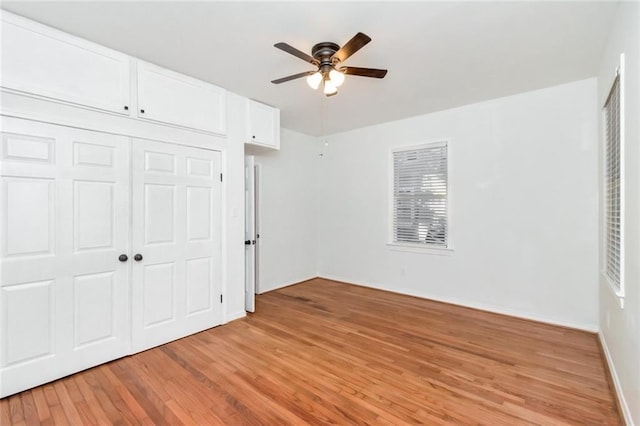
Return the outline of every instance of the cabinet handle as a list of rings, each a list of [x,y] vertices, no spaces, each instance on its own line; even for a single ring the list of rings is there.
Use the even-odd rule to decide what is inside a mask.
[[[128,111],[129,109],[129,107],[125,105],[124,108],[124,110]]]
[[[146,110],[142,109],[139,111],[143,114],[146,112],[144,111]]]
[[[257,137],[254,135],[251,137],[254,139]]]
[[[143,257],[141,254],[135,254],[134,259],[134,260],[139,262],[140,261],[144,258]]]
[[[121,254],[118,258],[119,261],[122,262],[126,262],[128,260],[128,256],[125,254]]]

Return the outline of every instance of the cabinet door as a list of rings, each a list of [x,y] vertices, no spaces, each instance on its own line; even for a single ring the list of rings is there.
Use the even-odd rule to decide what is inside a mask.
[[[2,61],[0,81],[2,87],[72,103],[125,114],[129,114],[129,58],[125,55],[3,11],[1,30]]]
[[[118,261],[118,255],[128,252],[129,194],[128,158],[129,140],[123,137],[10,118],[2,118],[1,148],[0,267],[0,397],[20,391],[127,354],[130,345],[128,270],[127,263]]]
[[[133,252],[141,255],[142,259],[133,263],[132,314],[133,351],[140,351],[221,324],[221,213],[220,152],[144,140],[133,140]]]
[[[280,113],[279,109],[248,99],[247,104],[248,130],[247,139],[248,143],[266,146],[277,149],[280,149]]]
[[[137,61],[139,118],[146,119],[201,130],[222,135],[226,134],[226,92],[221,88],[145,62]]]

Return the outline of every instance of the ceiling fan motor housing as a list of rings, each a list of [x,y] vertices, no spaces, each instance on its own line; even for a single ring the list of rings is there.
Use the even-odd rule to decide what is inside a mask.
[[[326,65],[332,66],[332,56],[341,48],[338,44],[331,42],[322,42],[313,46],[312,51],[312,56],[320,62],[319,67],[321,68]],[[333,59],[337,62],[337,58]]]

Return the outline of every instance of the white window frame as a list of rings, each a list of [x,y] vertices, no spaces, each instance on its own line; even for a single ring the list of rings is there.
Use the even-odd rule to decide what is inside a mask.
[[[620,303],[620,307],[624,308],[625,286],[625,174],[625,98],[624,94],[625,82],[624,66],[625,62],[624,52],[620,56],[620,62],[618,67],[611,82],[608,86],[610,88],[605,99],[605,106],[608,99],[616,79],[618,79],[619,101],[619,126],[620,144],[619,148],[620,160],[620,232],[619,255],[619,275],[620,281],[619,286],[611,280],[607,272],[608,252],[607,217],[607,132],[606,117],[604,113],[605,109],[604,104],[602,108],[602,142],[603,140],[602,157],[602,211],[601,217],[602,223],[602,245],[601,274],[607,282],[610,289],[618,298]]]
[[[452,216],[452,186],[451,182],[452,172],[451,138],[443,138],[441,139],[428,142],[416,143],[394,147],[389,150],[388,159],[388,216],[387,247],[391,250],[396,251],[417,253],[439,255],[451,255],[453,252],[453,233],[451,220]],[[394,167],[394,153],[399,152],[427,148],[444,143],[447,147],[447,246],[443,247],[419,243],[399,242],[394,241],[394,177],[395,172]]]

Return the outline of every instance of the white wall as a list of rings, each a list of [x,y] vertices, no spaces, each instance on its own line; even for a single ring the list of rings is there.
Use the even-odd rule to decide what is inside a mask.
[[[614,71],[619,63],[619,55],[625,52],[624,112],[626,119],[625,132],[624,179],[626,186],[624,194],[626,207],[623,212],[625,221],[624,245],[626,264],[624,271],[625,275],[626,294],[623,310],[618,300],[605,278],[601,275],[599,288],[600,300],[600,334],[614,378],[627,423],[640,425],[640,185],[640,129],[638,122],[640,115],[640,63],[640,36],[638,28],[640,24],[640,8],[637,2],[620,3],[611,31],[601,64],[598,83],[598,110],[603,105],[611,85]],[[605,161],[601,150],[600,162]],[[601,254],[605,246],[601,244]]]
[[[247,153],[256,153],[255,160],[260,169],[259,208],[259,225],[260,229],[259,250],[259,264],[257,292],[261,293],[312,278],[317,276],[317,169],[320,158],[319,145],[315,138],[285,129],[281,130],[281,151],[260,150],[247,146]]]
[[[597,330],[598,218],[596,79],[590,79],[564,85],[333,135],[329,139],[320,171],[319,238],[319,274],[324,277],[590,330]],[[388,222],[389,148],[440,140],[450,140],[450,173],[452,205],[451,228],[454,250],[450,256],[397,251],[388,247]]]

